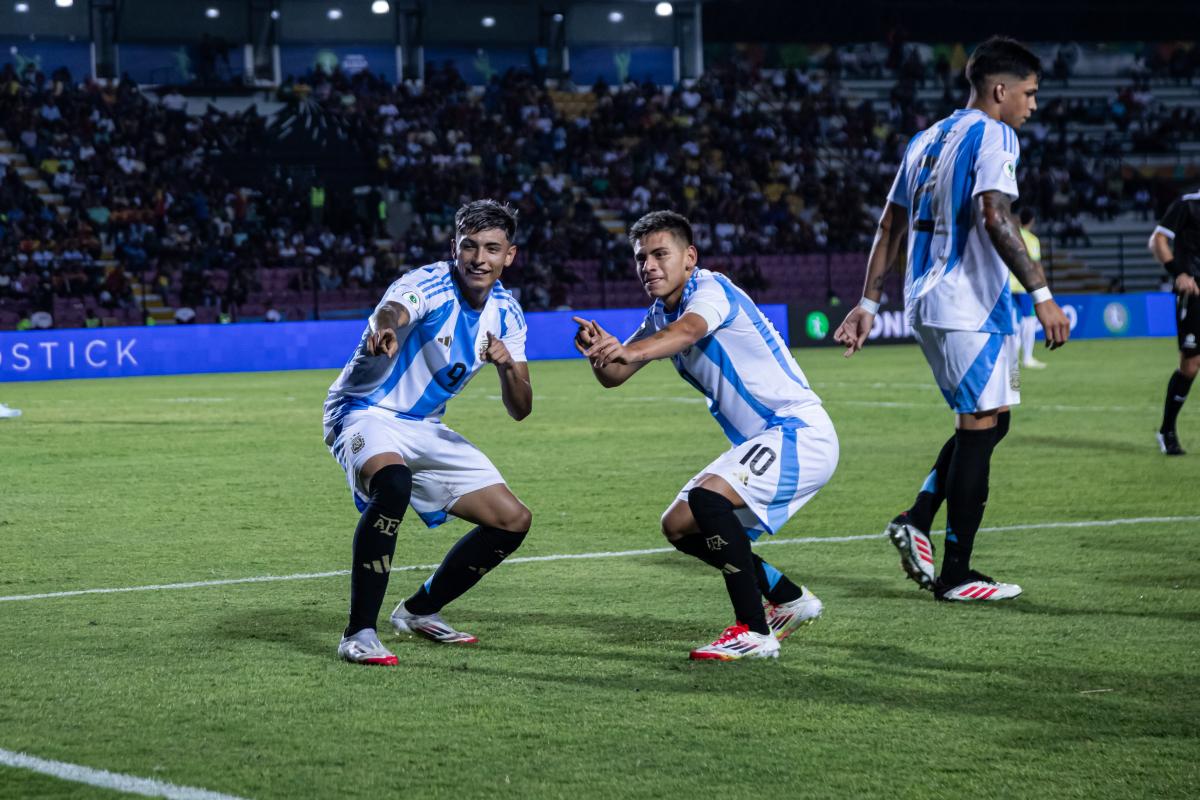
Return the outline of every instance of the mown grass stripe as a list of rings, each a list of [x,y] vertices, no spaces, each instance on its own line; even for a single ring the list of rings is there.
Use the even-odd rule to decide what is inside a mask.
[[[172,590],[244,584],[316,579],[349,575],[349,569],[323,572],[259,576],[178,583],[108,588],[97,588],[22,595],[0,596],[0,602],[30,601],[87,595]],[[995,533],[1047,529],[1109,527],[1136,524],[1156,524],[1200,521],[1200,516],[1170,516],[1166,517],[1145,517],[1098,520],[1035,523],[981,528],[979,533]],[[677,552],[671,547],[630,550],[520,557],[507,559],[506,564],[549,562],[555,561],[626,557]],[[883,538],[885,533],[824,537],[792,537],[756,541],[755,546],[802,544],[841,543]],[[398,572],[436,569],[439,564],[392,566],[391,572]],[[945,531],[937,530],[932,535],[942,535]]]

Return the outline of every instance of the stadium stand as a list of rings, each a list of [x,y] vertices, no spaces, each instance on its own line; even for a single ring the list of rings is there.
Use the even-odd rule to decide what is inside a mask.
[[[453,210],[466,196],[502,196],[522,211],[521,256],[506,278],[528,308],[640,306],[645,300],[630,273],[623,227],[651,207],[683,208],[694,221],[706,265],[731,271],[759,302],[855,297],[878,206],[909,135],[957,105],[965,92],[957,47],[897,46],[818,48],[802,66],[784,66],[760,48],[734,48],[712,61],[702,79],[676,88],[633,83],[584,89],[536,84],[527,73],[511,71],[481,87],[469,87],[451,66],[429,68],[423,83],[391,84],[369,74],[314,74],[285,81],[274,96],[197,105],[169,87],[141,88],[129,81],[106,85],[6,66],[0,73],[0,329],[50,322],[54,327],[321,317],[360,313],[397,274],[446,253]],[[1101,62],[1094,53],[1061,47],[1052,51],[1038,115],[1022,132],[1021,201],[1037,209],[1055,287],[1075,291],[1157,288],[1162,272],[1144,253],[1149,220],[1177,192],[1178,180],[1200,172],[1200,94],[1195,50],[1155,48],[1084,75],[1080,64]],[[296,130],[329,132],[314,150],[297,151]],[[295,169],[295,160],[319,165],[315,172]]]

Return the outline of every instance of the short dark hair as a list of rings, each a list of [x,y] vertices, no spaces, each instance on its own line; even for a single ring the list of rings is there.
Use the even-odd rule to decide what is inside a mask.
[[[517,210],[507,204],[491,199],[482,199],[467,203],[458,210],[455,216],[455,225],[458,234],[468,236],[490,229],[500,229],[504,231],[510,243],[514,241],[517,228]]]
[[[628,233],[629,240],[632,245],[649,234],[668,230],[688,246],[693,245],[694,241],[692,228],[687,218],[680,214],[672,211],[663,210],[651,212],[644,215],[631,226]]]
[[[977,91],[982,92],[986,90],[985,81],[988,76],[1000,74],[1011,74],[1024,79],[1032,73],[1040,76],[1042,72],[1041,63],[1037,56],[1014,39],[997,35],[986,40],[973,51],[967,63],[965,73],[968,80]]]
[[[1034,220],[1035,216],[1032,208],[1027,206],[1020,210],[1019,218],[1022,225],[1028,225]]]

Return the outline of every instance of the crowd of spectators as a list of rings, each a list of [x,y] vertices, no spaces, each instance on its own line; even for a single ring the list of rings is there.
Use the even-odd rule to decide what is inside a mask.
[[[145,93],[132,82],[76,84],[66,73],[0,71],[0,126],[53,194],[49,204],[28,186],[10,161],[0,183],[0,306],[24,315],[54,309],[54,299],[73,298],[91,320],[106,312],[137,311],[136,283],[154,290],[169,307],[210,308],[225,316],[251,316],[287,304],[270,290],[296,297],[350,292],[351,302],[371,297],[401,272],[448,254],[454,211],[464,199],[486,195],[506,199],[521,211],[520,259],[509,279],[530,309],[566,306],[578,277],[567,265],[575,259],[598,259],[604,279],[621,280],[629,275],[627,244],[614,231],[651,208],[675,207],[693,219],[701,253],[718,255],[864,251],[905,143],[911,135],[960,104],[967,88],[942,59],[927,63],[902,46],[878,69],[896,80],[885,105],[848,96],[838,76],[875,73],[877,66],[842,55],[818,70],[768,69],[743,53],[711,65],[702,80],[675,88],[631,82],[614,88],[599,82],[566,112],[554,92],[519,71],[495,77],[485,88],[469,87],[451,66],[430,66],[424,82],[393,85],[367,73],[290,77],[278,91],[287,115],[333,122],[348,133],[342,146],[368,164],[370,188],[338,188],[322,173],[261,169],[249,180],[229,163],[272,162],[272,120],[251,111],[187,114],[188,100],[174,89]],[[1053,100],[1022,132],[1022,197],[1062,236],[1079,236],[1084,215],[1106,218],[1130,209],[1150,215],[1161,188],[1122,166],[1127,154],[1164,152],[1200,131],[1196,110],[1163,108],[1144,79],[1104,99]],[[273,269],[289,270],[287,284],[262,279]],[[1168,63],[1180,75],[1195,65]]]

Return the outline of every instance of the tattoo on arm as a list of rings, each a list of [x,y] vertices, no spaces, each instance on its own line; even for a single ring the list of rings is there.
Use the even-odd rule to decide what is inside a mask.
[[[984,220],[986,229],[992,242],[1002,259],[1024,287],[1030,292],[1043,287],[1047,284],[1042,268],[1030,258],[1027,250],[1011,211],[1011,199],[1001,192],[991,191],[980,194],[978,210]]]
[[[872,292],[881,293],[885,287],[887,276],[893,269],[898,260],[898,255],[906,242],[908,225],[906,209],[890,203],[886,206],[877,228],[875,238],[868,259],[868,271],[863,293]]]

